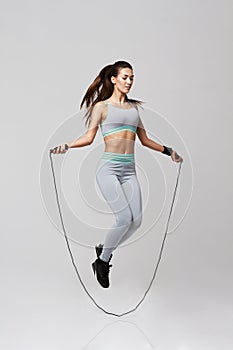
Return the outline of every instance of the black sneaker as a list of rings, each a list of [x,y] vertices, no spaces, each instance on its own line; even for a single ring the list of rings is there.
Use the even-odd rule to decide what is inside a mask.
[[[95,247],[96,252],[97,256],[97,258],[99,258],[102,252],[103,248],[103,244],[99,244],[99,245]],[[109,263],[110,262],[112,258],[112,254],[111,254],[109,259]]]
[[[92,263],[92,267],[94,272],[94,276],[96,272],[97,279],[100,284],[103,288],[108,288],[110,284],[109,283],[109,270],[112,265],[109,265],[109,262],[105,262],[99,258]]]

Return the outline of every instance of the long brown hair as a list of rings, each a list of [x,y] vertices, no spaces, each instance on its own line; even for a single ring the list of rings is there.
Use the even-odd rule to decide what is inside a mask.
[[[133,69],[130,63],[123,61],[116,61],[116,63],[105,66],[99,73],[87,90],[80,105],[80,109],[82,109],[83,104],[86,103],[87,112],[85,114],[83,118],[86,118],[85,126],[90,123],[90,117],[94,106],[97,102],[102,101],[109,98],[112,94],[114,90],[114,86],[111,80],[111,76],[117,77],[118,73],[121,68],[128,68]],[[138,106],[142,106],[143,101],[133,99],[129,99],[126,94],[126,101],[133,103]]]

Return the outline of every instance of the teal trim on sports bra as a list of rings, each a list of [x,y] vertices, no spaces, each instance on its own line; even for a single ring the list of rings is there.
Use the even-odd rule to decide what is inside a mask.
[[[126,130],[130,131],[134,133],[136,133],[136,128],[131,126],[127,126],[123,125],[125,126],[121,126],[110,130],[104,133],[103,134],[104,137],[110,135],[120,132],[124,130]]]

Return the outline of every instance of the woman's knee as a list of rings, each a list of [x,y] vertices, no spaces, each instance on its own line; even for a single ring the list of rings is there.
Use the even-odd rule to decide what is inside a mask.
[[[124,211],[124,213],[121,213],[117,215],[116,220],[118,226],[128,226],[126,225],[130,226],[132,222],[132,215],[130,210],[128,211]]]

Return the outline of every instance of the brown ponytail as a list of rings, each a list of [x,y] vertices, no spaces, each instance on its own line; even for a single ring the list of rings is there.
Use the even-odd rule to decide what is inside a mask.
[[[91,113],[94,106],[97,102],[102,101],[109,98],[112,94],[114,90],[114,86],[111,80],[111,76],[117,77],[120,68],[128,68],[132,69],[132,66],[128,62],[124,61],[118,61],[113,64],[108,65],[103,68],[99,73],[87,90],[84,96],[80,105],[81,110],[85,102],[87,110],[83,118],[86,118],[85,125],[89,124],[90,120]],[[126,101],[134,103],[141,106],[143,102],[138,100],[130,99],[126,96]]]

